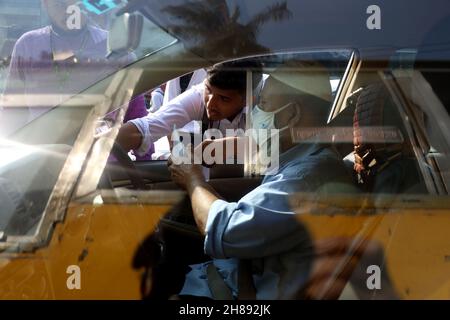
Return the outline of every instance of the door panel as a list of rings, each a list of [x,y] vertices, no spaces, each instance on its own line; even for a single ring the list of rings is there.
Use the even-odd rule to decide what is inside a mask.
[[[8,254],[7,252],[0,253],[0,299],[140,299],[141,278],[145,270],[133,267],[133,261],[140,245],[153,230],[162,216],[176,203],[182,199],[182,193],[164,192],[165,196],[158,192],[132,193],[124,192],[92,196],[88,199],[71,203],[64,221],[57,224],[48,245],[31,253]],[[67,283],[73,283],[75,273],[66,273],[69,266],[79,266],[80,289],[69,289]]]

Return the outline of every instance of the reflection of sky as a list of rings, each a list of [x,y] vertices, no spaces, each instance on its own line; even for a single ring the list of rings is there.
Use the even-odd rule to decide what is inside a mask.
[[[281,0],[279,2],[287,1],[287,7],[293,14],[292,18],[281,21],[269,21],[261,27],[257,37],[259,44],[266,46],[274,50],[288,48],[294,49],[331,47],[372,48],[379,46],[414,47],[422,40],[425,34],[436,22],[446,17],[449,13],[448,0],[439,0],[433,1],[433,7],[431,11],[429,1],[415,1],[413,6],[410,0],[384,1],[380,4],[382,12],[382,29],[387,32],[374,32],[367,29],[366,22],[368,16],[366,10],[370,2],[365,1],[343,0],[337,5],[330,5],[333,1]],[[254,5],[256,10],[264,6],[265,1],[247,1],[248,12],[252,12]],[[405,15],[405,8],[409,9]]]
[[[333,92],[335,92],[337,89],[339,85],[340,79],[330,79],[330,83],[332,91]]]

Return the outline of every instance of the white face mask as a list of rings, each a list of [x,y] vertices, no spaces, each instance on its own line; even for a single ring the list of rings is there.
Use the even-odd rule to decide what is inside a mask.
[[[252,137],[258,146],[255,161],[256,166],[255,169],[261,174],[267,174],[272,168],[276,168],[278,164],[280,150],[279,149],[279,141],[280,133],[290,128],[287,125],[279,129],[275,127],[275,115],[292,105],[294,103],[288,103],[277,110],[272,112],[268,112],[261,110],[256,104],[252,111],[253,126]]]
[[[290,127],[287,125],[279,129],[275,127],[275,115],[292,105],[292,102],[287,104],[275,111],[271,112],[264,111],[258,107],[260,106],[255,105],[252,111],[253,127],[254,131],[253,138],[257,143],[260,148],[266,144],[271,137],[270,129],[278,129],[279,134]],[[259,137],[259,129],[264,129],[268,130],[266,136]],[[278,147],[278,136],[276,139],[272,139],[271,148]]]

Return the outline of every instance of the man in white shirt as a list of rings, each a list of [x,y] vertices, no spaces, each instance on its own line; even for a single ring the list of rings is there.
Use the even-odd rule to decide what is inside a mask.
[[[261,80],[261,72],[259,64],[253,61],[233,61],[213,66],[207,70],[207,77],[203,83],[193,87],[163,106],[155,113],[145,117],[131,120],[120,129],[117,140],[120,145],[126,150],[134,149],[139,155],[145,153],[152,144],[162,137],[170,135],[174,129],[182,128],[191,121],[201,121],[203,125],[202,130],[214,128],[220,130],[224,136],[227,129],[245,129],[245,113],[247,70],[253,71],[253,84],[258,85]]]
[[[163,97],[163,104],[168,104],[172,100],[181,94],[195,86],[203,83],[206,78],[207,74],[206,70],[204,68],[196,70],[193,72],[171,80],[166,83],[165,91]],[[192,121],[184,126],[183,130],[190,132],[197,132],[201,131],[200,125],[197,121]]]
[[[153,90],[153,91],[149,92],[145,95],[146,97],[146,101],[148,101],[147,107],[150,113],[154,113],[158,111],[163,104],[164,94],[164,90],[162,86],[160,86]]]

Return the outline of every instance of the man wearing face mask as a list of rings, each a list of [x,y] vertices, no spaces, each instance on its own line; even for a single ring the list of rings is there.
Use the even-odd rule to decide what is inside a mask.
[[[252,109],[253,130],[253,139],[257,142],[259,158],[263,158],[271,154],[283,153],[293,147],[292,136],[289,128],[296,127],[301,128],[303,132],[307,134],[307,128],[325,125],[323,121],[327,118],[330,106],[331,92],[327,71],[317,64],[312,62],[308,63],[295,63],[292,67],[287,66],[283,69],[275,71],[266,81],[266,85],[260,96],[259,104]],[[314,112],[302,110],[305,105],[315,105]],[[295,69],[299,68],[303,69],[302,76],[295,72],[290,72],[289,68]]]
[[[297,221],[288,201],[289,194],[303,192],[322,194],[353,191],[351,178],[339,154],[325,144],[318,143],[312,136],[297,144],[293,141],[289,128],[306,130],[324,126],[331,106],[331,89],[327,71],[315,63],[302,62],[280,68],[271,74],[265,83],[258,106],[252,111],[253,122],[257,129],[279,129],[279,144],[271,137],[271,149],[279,147],[280,154],[277,171],[265,177],[261,185],[236,202],[227,202],[206,182],[201,174],[200,166],[187,164],[175,165],[169,160],[169,167],[174,181],[187,190],[191,200],[195,221],[200,232],[205,235],[205,251],[213,260],[207,263],[192,266],[179,297],[198,296],[219,299],[288,299],[293,298],[307,281],[311,266],[313,249],[308,233]],[[268,140],[255,135],[261,151]]]

